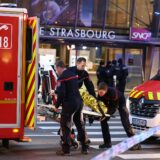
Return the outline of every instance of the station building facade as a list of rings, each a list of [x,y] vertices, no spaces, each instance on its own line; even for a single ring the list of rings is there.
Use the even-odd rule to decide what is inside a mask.
[[[127,81],[127,85],[126,89],[129,90],[153,76],[157,72],[160,62],[160,36],[159,32],[160,16],[160,0],[25,0],[18,2],[18,6],[27,8],[29,12],[30,16],[38,16],[40,19],[40,54],[54,54],[54,59],[52,63],[58,59],[64,60],[68,66],[75,65],[76,58],[80,56],[86,57],[87,61],[87,68],[96,86],[96,70],[101,60],[107,61],[115,59],[122,58],[129,69],[129,75]]]

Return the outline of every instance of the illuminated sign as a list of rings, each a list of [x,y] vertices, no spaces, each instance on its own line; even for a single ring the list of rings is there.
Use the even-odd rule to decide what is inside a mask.
[[[76,30],[71,29],[61,28],[57,28],[51,27],[48,34],[49,36],[53,37],[70,38],[81,38],[94,39],[92,38],[99,39],[115,39],[116,36],[114,31],[95,30],[89,29],[90,30],[78,29],[74,29]],[[45,33],[45,29],[44,27],[40,27],[40,36],[42,36],[46,35]]]
[[[0,49],[11,49],[12,47],[12,25],[11,24],[1,23],[0,24]]]
[[[143,41],[147,41],[151,39],[151,37],[152,33],[149,31],[143,28],[131,28],[130,31],[130,39],[132,40]]]

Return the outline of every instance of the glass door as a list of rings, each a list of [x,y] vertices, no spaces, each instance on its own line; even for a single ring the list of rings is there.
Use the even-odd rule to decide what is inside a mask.
[[[143,79],[142,70],[143,66],[142,68],[142,58],[143,50],[141,49],[125,49],[125,63],[127,67],[128,65],[128,70],[129,74],[127,79],[126,90],[127,91],[128,89],[128,91],[132,89],[136,86],[142,83]]]

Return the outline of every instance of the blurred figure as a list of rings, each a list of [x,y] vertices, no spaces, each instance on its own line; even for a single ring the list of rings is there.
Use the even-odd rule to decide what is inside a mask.
[[[105,75],[104,77],[105,71],[104,63],[105,65],[104,61],[100,61],[99,66],[97,69],[96,73],[97,77],[97,86],[100,82],[104,82],[105,80],[104,81]]]
[[[123,62],[122,58],[119,58],[118,61],[118,66],[120,73],[117,78],[118,80],[118,82],[116,86],[119,91],[124,94],[126,84],[126,80],[128,75],[128,69],[126,65],[124,64],[123,63]]]
[[[118,60],[112,60],[112,62],[110,70],[110,76],[111,82],[109,86],[112,87],[116,87],[117,81],[117,75],[118,77],[117,73],[118,75],[117,61]]]
[[[112,80],[111,69],[112,65],[111,61],[108,61],[105,68],[105,81],[104,81],[108,86],[112,86]]]

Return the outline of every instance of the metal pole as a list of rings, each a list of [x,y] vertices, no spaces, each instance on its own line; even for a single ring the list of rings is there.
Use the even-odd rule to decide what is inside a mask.
[[[106,25],[107,19],[106,21],[107,17],[107,12],[109,5],[109,0],[106,0],[105,3],[106,9],[105,7],[104,15],[103,26],[103,30],[105,30],[107,23]]]
[[[76,29],[78,21],[78,17],[79,13],[78,15],[79,8],[80,0],[77,0],[76,12],[75,21],[75,29]]]
[[[134,18],[135,8],[135,0],[131,0],[130,14],[130,22],[129,27],[132,27],[133,25]]]

